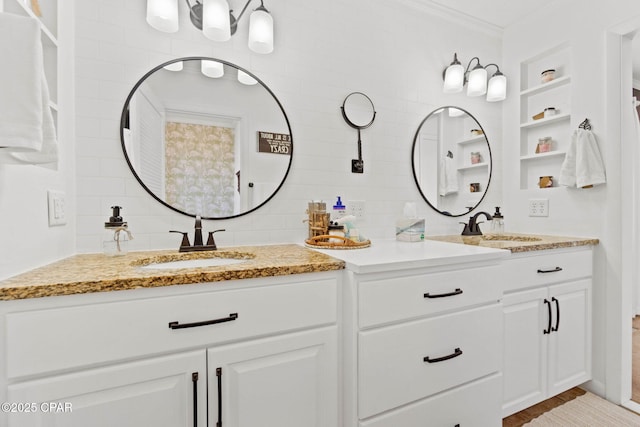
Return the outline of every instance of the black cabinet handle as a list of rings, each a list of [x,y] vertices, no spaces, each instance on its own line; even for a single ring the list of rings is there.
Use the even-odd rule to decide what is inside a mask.
[[[199,377],[198,372],[194,372],[193,374],[192,372],[193,394],[193,427],[197,427],[197,407],[198,403],[197,394],[197,385],[198,379]]]
[[[177,321],[171,322],[168,324],[170,329],[181,329],[188,328],[197,327],[215,324],[227,322],[236,320],[238,317],[238,313],[231,313],[228,317],[198,322],[181,324]]]
[[[548,325],[547,329],[543,330],[543,334],[550,334],[551,330],[552,317],[551,308],[551,302],[546,299],[544,299],[544,303],[547,304],[548,312]]]
[[[216,368],[217,383],[218,395],[217,399],[218,403],[218,419],[216,425],[216,427],[222,427],[222,377],[222,371],[221,367]]]
[[[462,294],[464,292],[459,288],[457,288],[452,292],[440,294],[434,294],[426,293],[424,294],[424,298],[429,298],[431,299],[436,298],[440,298],[453,296]]]
[[[548,273],[559,272],[563,270],[561,267],[555,267],[554,269],[546,270],[539,269],[538,268],[537,273]]]
[[[559,300],[554,297],[552,297],[552,302],[555,302],[556,306],[556,324],[554,328],[552,328],[552,331],[558,331],[559,327],[560,319],[560,311]]]
[[[427,356],[423,358],[423,361],[429,363],[435,363],[445,361],[459,356],[463,354],[462,350],[460,348],[456,348],[452,354],[445,356],[437,358],[431,358]]]

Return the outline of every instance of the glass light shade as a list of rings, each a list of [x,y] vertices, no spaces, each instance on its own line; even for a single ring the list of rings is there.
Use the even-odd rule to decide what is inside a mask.
[[[224,74],[224,68],[222,63],[216,61],[206,60],[201,60],[201,70],[202,74],[208,77],[215,78],[221,78]]]
[[[175,71],[173,72],[182,71],[183,67],[183,61],[179,61],[165,66],[163,68],[169,71]]]
[[[457,108],[449,107],[448,109],[449,113],[449,117],[459,117],[465,115],[465,113],[464,111]]]
[[[480,96],[485,94],[487,90],[487,70],[481,67],[477,67],[472,70],[469,76],[467,91],[467,96]]]
[[[253,85],[257,84],[257,80],[250,76],[246,73],[241,70],[238,70],[238,81],[243,84],[248,85]]]
[[[229,5],[227,0],[203,0],[203,26],[202,30],[205,36],[210,39],[216,41],[226,41],[231,38]]]
[[[443,93],[457,93],[462,91],[464,83],[464,67],[460,64],[453,64],[448,66],[445,72],[445,76],[443,88]]]
[[[172,33],[178,31],[179,26],[178,19],[178,0],[147,0],[146,20],[148,24],[157,30],[164,32]]]
[[[250,16],[248,47],[256,53],[267,54],[272,52],[274,47],[273,41],[274,37],[273,24],[273,17],[264,9],[259,8],[254,10]]]
[[[494,75],[489,81],[486,100],[489,102],[503,101],[502,100],[506,99],[506,93],[507,81],[505,76],[501,74]]]

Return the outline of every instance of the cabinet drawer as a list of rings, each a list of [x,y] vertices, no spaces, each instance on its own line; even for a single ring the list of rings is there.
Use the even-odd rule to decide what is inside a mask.
[[[336,322],[336,279],[326,279],[307,282],[201,293],[25,312],[7,314],[7,374],[11,378],[149,355],[199,346],[216,344]],[[181,327],[217,319],[223,321],[195,327],[171,329],[169,324],[176,321]]]
[[[363,419],[404,404],[418,400],[500,370],[502,350],[502,310],[499,304],[492,305],[447,315],[359,333],[359,365],[358,369],[359,407],[359,418]]]
[[[593,264],[592,249],[570,252],[550,253],[546,252],[539,254],[506,260],[503,265],[502,278],[505,284],[505,291],[511,291],[554,283],[568,281],[592,276]]]
[[[430,315],[488,302],[494,302],[500,300],[502,293],[502,283],[499,266],[488,266],[479,268],[428,274],[416,275],[379,280],[363,281],[359,283],[358,291],[359,295],[359,324],[361,328],[406,319]]]
[[[388,413],[359,424],[360,427],[423,427],[427,425],[431,427],[451,427],[456,425],[465,426],[500,426],[502,421],[498,408],[500,404],[501,388],[501,375],[495,375],[437,395],[433,397]]]

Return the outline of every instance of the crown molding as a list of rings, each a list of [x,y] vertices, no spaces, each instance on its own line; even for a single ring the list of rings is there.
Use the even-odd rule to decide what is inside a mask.
[[[395,2],[405,6],[449,21],[458,24],[462,24],[469,29],[469,27],[483,32],[489,35],[501,38],[504,32],[503,28],[472,16],[433,2],[430,0],[394,0]]]

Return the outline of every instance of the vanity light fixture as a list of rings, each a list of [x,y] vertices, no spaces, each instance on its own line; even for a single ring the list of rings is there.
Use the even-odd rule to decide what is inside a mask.
[[[183,69],[183,61],[177,61],[163,67],[165,69],[169,71],[173,71],[175,72],[182,71]]]
[[[236,31],[238,22],[242,17],[252,0],[247,1],[237,19],[235,18],[227,0],[198,0],[192,5],[190,0],[185,0],[189,9],[190,20],[195,27],[201,30],[206,37],[215,41],[228,41]],[[250,14],[248,46],[254,52],[264,54],[271,53],[274,47],[273,38],[274,29],[272,16],[264,6],[263,0],[260,0],[260,5]],[[157,30],[170,33],[178,31],[178,0],[147,0],[147,12],[146,19],[148,24]]]
[[[458,60],[456,52],[453,61],[443,72],[444,83],[443,88],[443,93],[457,93],[462,91],[465,84],[467,84],[467,95],[472,97],[486,95],[486,100],[490,102],[503,101],[506,97],[506,89],[507,81],[505,76],[499,69],[498,65],[493,63],[486,66],[482,66],[478,57],[472,58],[467,65],[466,70]],[[494,66],[496,70],[487,83],[487,67]],[[470,67],[475,59],[476,65],[469,71]]]

